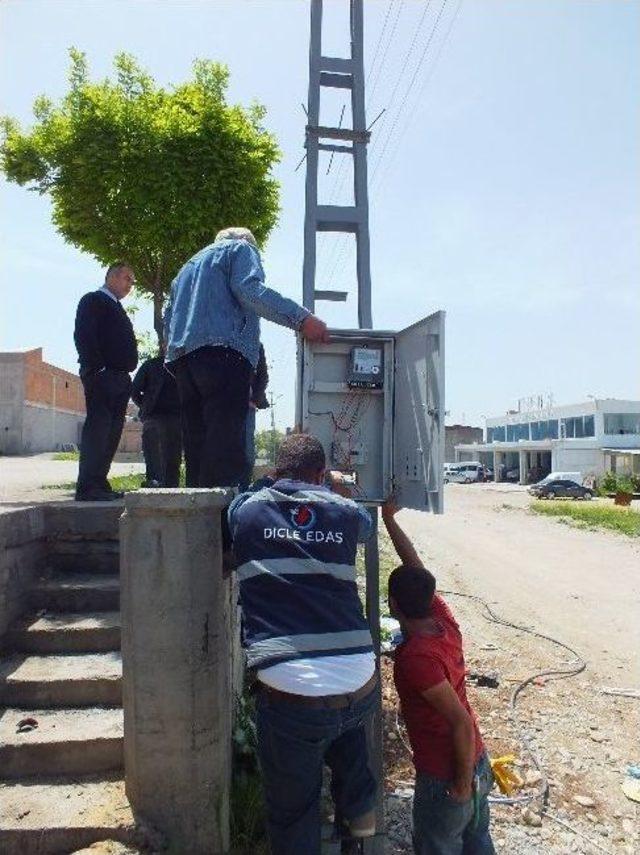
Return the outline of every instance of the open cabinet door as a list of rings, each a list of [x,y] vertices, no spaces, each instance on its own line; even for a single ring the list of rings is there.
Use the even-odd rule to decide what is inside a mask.
[[[441,514],[443,510],[444,421],[444,330],[445,312],[439,311],[395,334],[395,351],[393,446],[394,485],[401,506]]]

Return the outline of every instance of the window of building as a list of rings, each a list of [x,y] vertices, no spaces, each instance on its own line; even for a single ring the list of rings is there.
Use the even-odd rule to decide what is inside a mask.
[[[554,420],[550,420],[547,422],[548,438],[554,439],[558,439],[558,419]]]
[[[626,413],[606,413],[604,416],[604,431],[606,435],[627,434],[640,434],[640,414]]]
[[[595,424],[593,415],[589,415],[584,417],[584,437],[595,437]]]

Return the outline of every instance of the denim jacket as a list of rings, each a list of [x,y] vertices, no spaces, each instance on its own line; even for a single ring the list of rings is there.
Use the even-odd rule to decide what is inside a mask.
[[[259,316],[297,331],[310,312],[266,286],[258,249],[243,240],[222,240],[206,247],[191,258],[178,273],[172,284],[164,318],[165,361],[169,363],[203,346],[225,346],[238,350],[256,368],[258,361],[260,338]]]

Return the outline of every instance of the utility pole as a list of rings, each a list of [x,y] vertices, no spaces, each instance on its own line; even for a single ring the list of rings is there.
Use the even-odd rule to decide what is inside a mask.
[[[306,135],[306,174],[303,285],[303,305],[314,313],[316,300],[346,301],[347,293],[342,291],[330,291],[316,288],[316,242],[318,232],[350,233],[355,235],[356,248],[358,324],[360,328],[372,329],[370,255],[367,177],[367,145],[371,136],[366,126],[363,48],[363,0],[350,0],[350,20],[351,56],[347,58],[327,57],[322,55],[322,22],[323,0],[311,0],[311,19],[309,69],[309,81]],[[320,150],[353,157],[353,204],[345,206],[318,204],[318,171]],[[321,87],[351,90],[353,128],[320,126],[319,121]]]
[[[271,431],[271,463],[275,465],[277,449],[276,446],[276,434],[275,411],[275,403],[281,396],[274,396],[273,391],[270,391],[269,395]]]
[[[346,58],[324,56],[322,52],[322,24],[323,0],[311,0],[309,79],[306,136],[306,176],[303,281],[303,305],[314,313],[317,300],[345,302],[347,292],[323,290],[316,287],[316,245],[318,232],[349,233],[355,235],[356,251],[358,325],[359,329],[372,329],[369,221],[367,175],[367,146],[370,136],[366,123],[363,42],[363,0],[350,0],[350,56]],[[353,157],[353,204],[345,206],[318,204],[318,171],[320,150]],[[363,841],[361,851],[370,855],[381,855],[384,851],[384,812],[383,799],[384,785],[381,690],[379,686],[376,712],[368,732],[370,762],[378,784],[376,811],[377,836]],[[378,508],[374,505],[369,508],[373,523],[371,536],[365,545],[366,597],[365,607],[379,666],[380,644],[380,611],[378,525]],[[323,87],[345,89],[351,91],[352,127],[319,126],[321,91]]]

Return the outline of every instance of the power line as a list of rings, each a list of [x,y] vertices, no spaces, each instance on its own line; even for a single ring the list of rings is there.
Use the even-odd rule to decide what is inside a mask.
[[[396,0],[390,0],[386,12],[383,24],[378,39],[374,53],[365,82],[365,87],[367,86],[373,69],[375,65],[379,50],[388,22],[391,10]]]
[[[398,123],[400,116],[405,108],[410,94],[426,58],[439,24],[448,0],[443,0],[442,4],[435,20],[434,25],[428,38],[426,43],[401,102],[381,152],[376,163],[373,167],[371,180],[372,185],[379,167],[385,155]]]
[[[441,56],[450,38],[463,4],[464,0],[458,0],[457,6],[450,20],[449,25],[432,63],[429,71],[425,76],[416,97],[415,103],[416,109],[422,99],[423,93],[433,77]],[[388,174],[400,147],[400,142],[410,126],[415,119],[416,113],[415,109],[408,112],[405,122],[400,131],[395,149],[386,164],[384,170],[379,178],[375,193],[377,195]]]
[[[378,66],[378,72],[374,80],[372,80],[367,100],[369,104],[372,99],[379,81],[381,72],[384,67],[389,48],[393,41],[404,4],[404,0],[399,0],[398,8],[395,17],[390,35],[385,47],[382,57]]]

